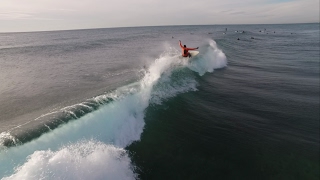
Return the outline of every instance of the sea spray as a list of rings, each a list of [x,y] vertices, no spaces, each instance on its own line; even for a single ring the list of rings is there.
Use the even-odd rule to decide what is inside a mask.
[[[200,48],[200,54],[193,58],[195,59],[190,62],[190,63],[188,67],[192,70],[198,72],[200,76],[204,75],[207,72],[213,72],[215,68],[216,69],[221,68],[227,66],[227,59],[224,53],[217,46],[216,42],[212,40],[208,40],[208,44]]]

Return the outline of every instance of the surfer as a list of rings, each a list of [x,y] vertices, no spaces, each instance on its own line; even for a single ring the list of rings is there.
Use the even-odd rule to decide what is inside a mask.
[[[181,42],[179,39],[179,44],[182,50],[182,56],[185,57],[191,57],[191,54],[187,51],[191,50],[195,50],[199,48],[200,47],[194,48],[187,48],[186,45],[182,46]]]

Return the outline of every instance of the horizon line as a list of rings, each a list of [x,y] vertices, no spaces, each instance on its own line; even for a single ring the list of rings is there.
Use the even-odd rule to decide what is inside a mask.
[[[0,34],[9,33],[28,33],[43,32],[47,32],[64,31],[91,30],[104,29],[108,29],[127,28],[133,28],[152,27],[159,27],[178,26],[216,26],[214,25],[220,26],[224,25],[228,26],[237,25],[288,25],[293,24],[291,25],[298,24],[319,24],[320,22],[301,22],[299,23],[272,23],[258,24],[260,23],[254,24],[256,23],[248,24],[203,24],[185,25],[153,25],[147,26],[149,25],[141,26],[132,26],[106,27],[85,28],[73,29],[67,29],[49,30],[44,30],[26,31],[13,31],[1,32],[0,30]]]

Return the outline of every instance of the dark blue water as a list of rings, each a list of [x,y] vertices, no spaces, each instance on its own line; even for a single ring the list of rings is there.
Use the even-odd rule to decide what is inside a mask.
[[[189,179],[319,179],[319,24],[294,24],[292,25],[256,25],[188,26],[122,28],[25,33],[0,33],[0,144],[0,175],[6,179]],[[190,47],[199,47],[200,55],[190,60],[179,58],[180,50],[178,44],[178,40]]]

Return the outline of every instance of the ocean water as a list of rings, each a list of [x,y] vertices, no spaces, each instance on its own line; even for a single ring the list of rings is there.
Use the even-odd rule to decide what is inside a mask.
[[[288,24],[286,25],[228,25],[194,26],[142,27],[19,33],[0,33],[0,179],[110,179],[319,179],[319,24]],[[200,54],[190,59],[179,58],[181,51],[178,44],[178,40],[190,47],[199,47]]]

